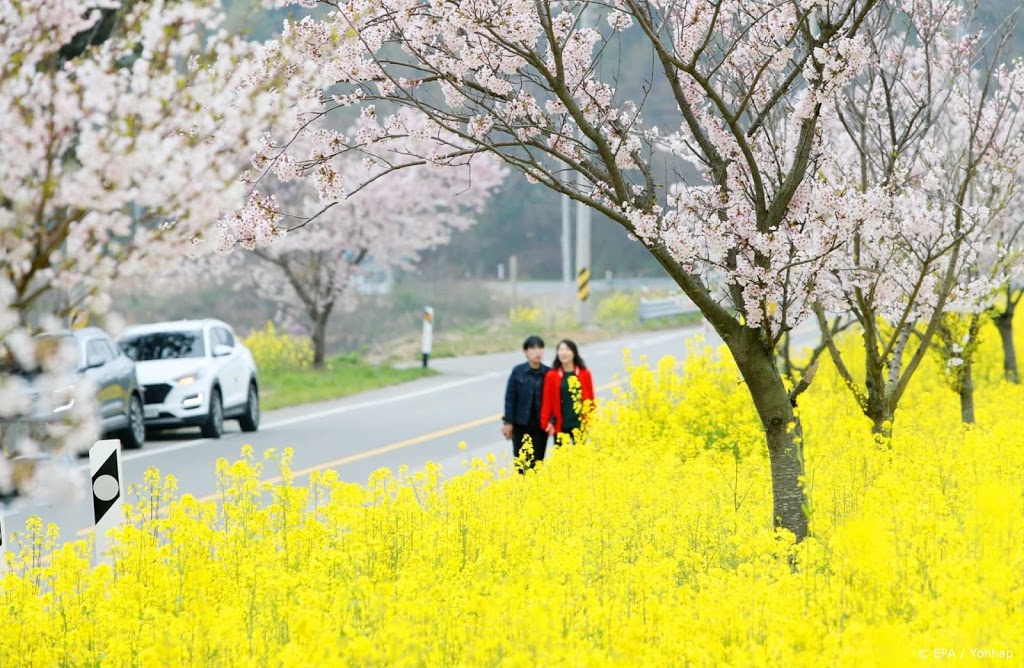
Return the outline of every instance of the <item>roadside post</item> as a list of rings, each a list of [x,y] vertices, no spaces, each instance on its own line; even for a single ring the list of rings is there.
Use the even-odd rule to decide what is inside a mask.
[[[428,362],[432,347],[432,333],[434,310],[431,306],[425,306],[423,318],[422,341],[421,349],[422,355],[422,366],[424,369],[428,367]]]
[[[96,442],[89,452],[95,525],[94,540],[94,551],[95,563],[109,562],[110,540],[106,533],[121,524],[123,516],[123,494],[122,490],[123,480],[120,440],[115,439],[104,439]]]
[[[590,320],[589,297],[590,299],[590,269],[586,266],[582,266],[578,269],[577,278],[577,317],[579,324],[584,325],[589,324]]]

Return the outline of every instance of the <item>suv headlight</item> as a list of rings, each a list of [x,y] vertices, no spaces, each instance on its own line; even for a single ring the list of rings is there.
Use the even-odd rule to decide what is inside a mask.
[[[173,380],[177,385],[188,385],[198,381],[204,373],[200,370],[179,377]]]

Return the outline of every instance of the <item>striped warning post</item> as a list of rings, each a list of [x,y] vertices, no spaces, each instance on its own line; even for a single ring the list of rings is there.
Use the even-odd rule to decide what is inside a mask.
[[[123,515],[123,479],[120,441],[116,439],[104,439],[96,442],[89,452],[90,466],[92,474],[92,485],[95,527],[95,562],[109,561],[108,553],[111,542],[106,533],[121,524]]]
[[[590,272],[589,267],[582,267],[578,270],[577,281],[577,300],[581,302],[588,301],[590,294]]]

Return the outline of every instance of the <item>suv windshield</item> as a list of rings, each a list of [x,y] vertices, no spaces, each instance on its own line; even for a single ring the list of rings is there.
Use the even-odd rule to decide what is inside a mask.
[[[118,343],[127,356],[136,361],[144,361],[168,359],[205,357],[205,351],[203,335],[201,330],[192,331],[160,332],[126,336],[120,339]]]

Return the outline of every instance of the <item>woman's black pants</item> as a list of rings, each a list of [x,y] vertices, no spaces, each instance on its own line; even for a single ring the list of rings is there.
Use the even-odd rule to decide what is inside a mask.
[[[533,468],[537,461],[543,461],[549,437],[545,430],[539,428],[526,427],[519,425],[513,425],[513,455],[515,459],[517,470],[522,473],[528,468]],[[521,459],[521,453],[527,438],[532,448],[532,454],[526,453]]]

